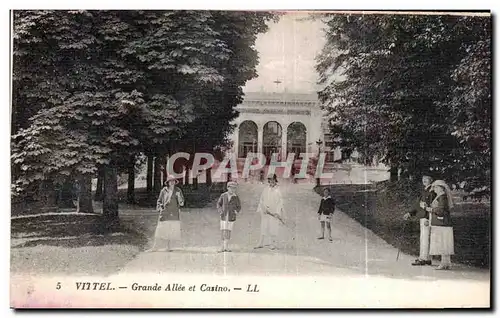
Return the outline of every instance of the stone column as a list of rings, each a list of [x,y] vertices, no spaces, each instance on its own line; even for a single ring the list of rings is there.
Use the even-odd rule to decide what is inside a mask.
[[[239,158],[239,122],[238,125],[234,131],[233,134],[233,139],[232,137],[233,143],[232,148],[234,155],[235,153],[236,158]]]
[[[262,153],[263,151],[263,125],[259,124],[258,127],[258,134],[257,151],[258,153]]]
[[[281,154],[282,161],[286,161],[287,155],[287,133],[284,128],[282,131],[281,146],[282,149]]]

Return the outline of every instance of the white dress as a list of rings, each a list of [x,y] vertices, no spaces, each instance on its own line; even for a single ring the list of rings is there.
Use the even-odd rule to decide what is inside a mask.
[[[452,226],[442,226],[430,225],[430,240],[429,255],[454,255],[454,235]],[[438,204],[437,196],[431,204],[431,207],[436,208]],[[429,223],[432,224],[432,218],[437,217],[431,213],[429,217]]]
[[[280,234],[280,231],[282,227],[281,221],[275,217],[265,213],[266,209],[272,213],[277,214],[283,218],[284,217],[283,204],[281,192],[277,186],[273,187],[266,187],[263,192],[260,199],[257,211],[261,216],[261,234],[265,236],[276,237]]]

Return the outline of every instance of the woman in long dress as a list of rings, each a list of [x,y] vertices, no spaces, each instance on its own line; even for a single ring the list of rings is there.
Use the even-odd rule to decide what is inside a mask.
[[[275,173],[273,177],[268,179],[269,186],[265,188],[261,196],[257,210],[257,211],[261,216],[261,230],[259,243],[255,248],[257,249],[269,245],[270,249],[277,249],[277,243],[279,234],[284,223],[284,209],[281,192],[277,184],[277,178]],[[267,239],[269,244],[265,244]]]
[[[452,195],[449,186],[442,180],[437,180],[432,185],[433,190],[437,195],[430,206],[425,209],[430,213],[430,240],[429,255],[441,255],[441,264],[435,269],[442,270],[447,270],[451,268],[451,257],[454,253],[454,244],[453,229],[451,221],[450,211],[453,206]]]
[[[169,176],[166,181],[162,190],[161,191],[157,201],[157,209],[159,212],[159,218],[155,234],[153,247],[149,251],[171,251],[170,246],[172,241],[180,240],[181,234],[180,207],[184,205],[184,197],[181,190],[174,185],[178,182],[174,177]],[[157,247],[159,245],[164,247],[159,250]]]

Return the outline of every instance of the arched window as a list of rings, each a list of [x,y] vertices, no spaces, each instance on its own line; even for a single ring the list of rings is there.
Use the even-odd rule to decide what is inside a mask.
[[[306,153],[306,143],[307,133],[305,125],[300,122],[292,122],[287,128],[287,157],[289,153],[295,153],[295,159],[299,159],[300,153]]]
[[[258,129],[256,123],[252,121],[247,120],[242,122],[239,127],[239,134],[238,143],[239,141],[238,150],[238,158],[245,158],[249,152],[257,152],[258,134]]]
[[[282,126],[278,122],[274,121],[270,121],[265,124],[263,130],[263,152],[266,157],[269,161],[273,153],[281,153],[282,131]]]

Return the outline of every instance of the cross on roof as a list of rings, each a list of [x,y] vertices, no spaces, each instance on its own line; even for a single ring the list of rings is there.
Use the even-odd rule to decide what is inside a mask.
[[[279,79],[277,79],[273,82],[276,83],[276,84],[278,90],[278,85],[282,83],[283,82],[279,81]]]

